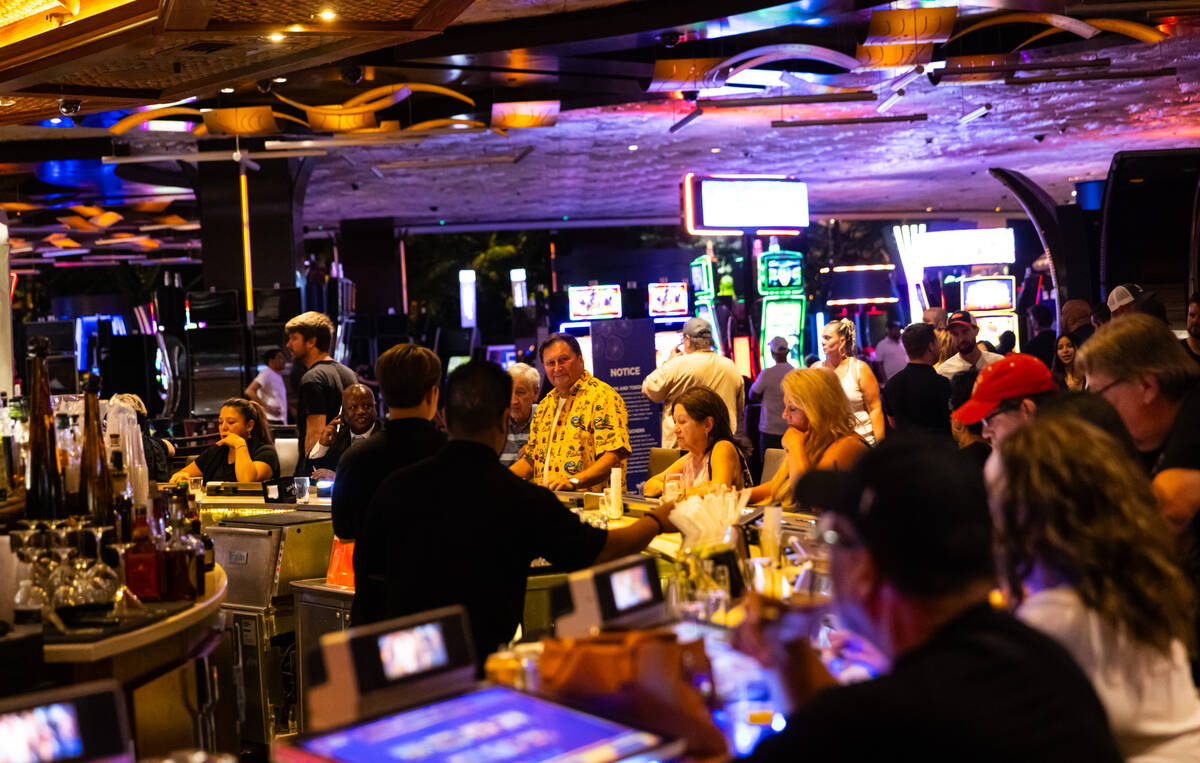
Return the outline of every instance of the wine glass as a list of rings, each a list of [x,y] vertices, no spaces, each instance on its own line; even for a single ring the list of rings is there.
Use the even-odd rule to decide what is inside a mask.
[[[112,601],[117,590],[120,579],[118,573],[111,567],[104,562],[102,552],[102,539],[105,532],[116,529],[112,526],[93,526],[89,530],[95,540],[96,555],[95,562],[87,569],[86,576],[91,594],[90,598],[97,602],[105,602]]]
[[[128,549],[135,545],[129,538],[124,538],[118,532],[116,541],[110,545],[118,552],[118,585],[113,600],[114,605],[111,615],[115,618],[141,614],[144,606],[138,597],[127,587],[126,568],[126,553]]]

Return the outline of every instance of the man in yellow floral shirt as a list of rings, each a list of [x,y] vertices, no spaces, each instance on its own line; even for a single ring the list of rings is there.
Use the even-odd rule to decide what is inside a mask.
[[[547,378],[554,388],[539,404],[531,425],[529,441],[525,456],[509,467],[517,476],[534,481],[552,490],[582,490],[590,487],[607,485],[613,467],[623,468],[631,450],[628,431],[628,418],[624,402],[615,390],[586,371],[579,344],[574,337],[566,334],[553,334],[542,343],[540,351]]]

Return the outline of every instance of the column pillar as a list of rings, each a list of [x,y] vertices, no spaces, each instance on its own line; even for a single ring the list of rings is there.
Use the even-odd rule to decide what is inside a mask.
[[[400,241],[392,217],[341,220],[340,227],[339,255],[344,275],[356,285],[357,313],[364,315],[386,315],[390,307],[398,314],[407,313],[407,306],[403,304],[403,270]]]

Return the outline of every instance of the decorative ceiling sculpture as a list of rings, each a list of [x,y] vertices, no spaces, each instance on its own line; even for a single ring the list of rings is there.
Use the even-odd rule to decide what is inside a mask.
[[[268,135],[280,132],[277,120],[285,120],[305,126],[316,132],[353,133],[372,133],[421,131],[460,127],[485,128],[485,124],[476,120],[448,119],[427,120],[402,129],[398,120],[377,121],[377,113],[406,99],[416,92],[438,94],[459,100],[474,106],[474,100],[460,93],[440,86],[411,82],[377,87],[355,96],[341,104],[313,106],[296,101],[275,92],[275,97],[286,105],[305,111],[306,120],[273,109],[269,106],[251,106],[201,110],[179,106],[173,106],[133,113],[108,128],[111,134],[120,135],[145,122],[171,117],[194,116],[203,122],[192,131],[199,136],[214,134],[241,136]]]

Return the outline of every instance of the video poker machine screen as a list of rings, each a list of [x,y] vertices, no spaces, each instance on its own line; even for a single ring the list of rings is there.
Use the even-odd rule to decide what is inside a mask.
[[[304,740],[300,744],[306,751],[345,763],[364,763],[385,760],[455,763],[470,761],[474,763],[554,761],[558,763],[597,763],[635,759],[661,745],[663,740],[655,735],[501,687],[489,687]]]
[[[660,317],[683,316],[688,314],[688,286],[686,282],[670,282],[668,283],[652,283],[647,285],[648,295],[648,314],[652,317]]]

